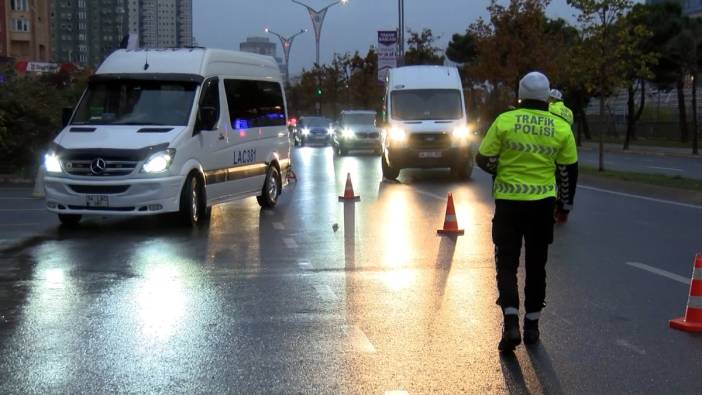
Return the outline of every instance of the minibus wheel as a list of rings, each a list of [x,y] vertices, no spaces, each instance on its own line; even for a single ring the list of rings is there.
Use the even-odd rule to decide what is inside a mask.
[[[75,226],[79,224],[82,218],[82,216],[81,215],[73,214],[58,214],[59,221],[60,221],[63,226],[72,227],[70,226]]]
[[[204,187],[200,178],[196,173],[191,173],[188,177],[181,193],[180,206],[180,215],[184,224],[189,226],[200,225],[206,222],[208,215],[211,211],[207,209],[205,200]]]
[[[261,195],[257,196],[257,201],[262,208],[274,208],[277,204],[281,190],[282,182],[279,171],[275,165],[271,164],[268,169],[262,190]]]

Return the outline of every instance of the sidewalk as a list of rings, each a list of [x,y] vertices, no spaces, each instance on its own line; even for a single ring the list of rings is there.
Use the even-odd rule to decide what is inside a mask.
[[[622,150],[622,144],[608,143],[604,143],[605,152],[625,154],[630,154],[664,156],[678,157],[702,160],[702,155],[692,155],[692,148],[687,148],[663,147],[657,146],[630,145],[629,150]],[[598,143],[591,141],[582,142],[582,146],[578,150],[593,151],[598,151]],[[700,148],[700,152],[702,152],[702,145]]]

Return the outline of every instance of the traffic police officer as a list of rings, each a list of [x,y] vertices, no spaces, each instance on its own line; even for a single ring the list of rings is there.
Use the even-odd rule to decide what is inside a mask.
[[[551,89],[549,97],[549,112],[558,116],[564,119],[572,127],[574,120],[573,114],[572,110],[565,106],[563,100],[563,96],[562,92],[556,89]]]
[[[496,206],[493,222],[492,234],[495,250],[499,297],[497,303],[501,306],[504,316],[504,327],[501,341],[498,347],[500,351],[511,351],[522,342],[519,325],[519,298],[517,274],[523,239],[525,246],[525,301],[524,344],[533,344],[539,341],[538,321],[545,301],[546,277],[545,267],[548,253],[548,247],[553,241],[554,217],[554,205],[565,211],[569,211],[573,203],[577,178],[577,149],[570,125],[565,121],[549,112],[549,82],[546,76],[538,72],[532,72],[523,77],[519,86],[520,108],[500,114],[490,128],[480,146],[476,161],[479,166],[494,177],[493,190]]]

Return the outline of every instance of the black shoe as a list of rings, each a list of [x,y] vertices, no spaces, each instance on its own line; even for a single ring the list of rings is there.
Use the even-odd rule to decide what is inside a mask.
[[[502,352],[510,352],[514,350],[522,341],[520,333],[519,323],[518,322],[519,318],[518,315],[506,315],[504,318],[504,326],[503,331],[502,338],[498,346],[498,350]]]
[[[538,343],[540,335],[538,324],[539,320],[530,320],[525,318],[524,323],[524,341],[525,345],[533,345]]]

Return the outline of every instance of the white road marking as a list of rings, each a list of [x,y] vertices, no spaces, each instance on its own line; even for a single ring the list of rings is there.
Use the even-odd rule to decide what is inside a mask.
[[[402,390],[393,390],[391,391],[386,391],[385,390],[384,395],[409,395],[409,392]]]
[[[48,213],[47,209],[43,208],[38,208],[40,209],[0,209],[0,212],[14,212],[37,211],[47,211]]]
[[[373,353],[377,352],[375,348],[366,336],[364,332],[356,325],[355,325],[350,328],[350,338],[352,347],[354,352]]]
[[[273,224],[273,228],[277,230],[284,230],[285,228],[284,224],[279,222],[274,222]]]
[[[643,349],[634,345],[633,345],[626,340],[624,339],[616,339],[616,344],[621,347],[625,348],[636,353],[640,355],[646,355],[646,351]]]
[[[642,263],[634,262],[626,262],[625,264],[657,275],[673,280],[686,285],[690,284],[691,279],[660,269]]]
[[[314,287],[318,294],[321,299],[326,301],[330,301],[337,300],[337,296],[336,295],[328,285],[317,285]]]
[[[313,267],[311,263],[309,262],[299,262],[298,264],[301,268],[306,269],[312,269]]]
[[[298,247],[298,245],[294,239],[290,238],[283,238],[282,240],[286,247],[290,249],[294,249]]]
[[[447,196],[443,196],[426,191],[423,190],[418,188],[414,188],[413,190],[418,193],[422,195],[436,199],[442,201],[447,199]]]
[[[655,166],[649,166],[647,167],[653,169],[666,170],[679,172],[683,172],[684,170],[676,168],[672,168]]]
[[[43,200],[42,198],[38,197],[0,197],[0,200]]]
[[[697,209],[702,209],[702,206],[698,205],[684,203],[661,199],[652,198],[644,196],[626,193],[613,191],[584,185],[578,185],[578,189],[582,189],[609,194],[626,197],[666,204],[674,205],[682,207]]]

